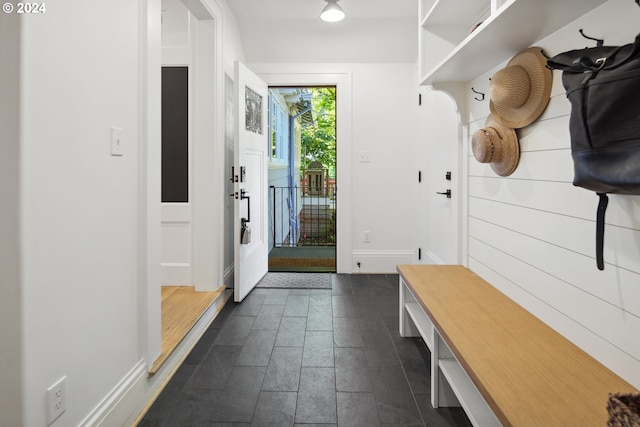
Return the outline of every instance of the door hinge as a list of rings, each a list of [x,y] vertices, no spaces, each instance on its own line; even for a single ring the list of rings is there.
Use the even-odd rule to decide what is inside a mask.
[[[421,260],[422,258],[422,252],[421,248],[418,248],[418,260]]]

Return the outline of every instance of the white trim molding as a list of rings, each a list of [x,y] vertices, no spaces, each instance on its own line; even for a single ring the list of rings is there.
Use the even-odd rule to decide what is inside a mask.
[[[426,263],[429,264],[443,265],[446,264],[444,261],[431,251],[427,250],[425,255],[427,259]]]
[[[193,348],[218,315],[232,294],[232,290],[225,290],[204,313],[165,362],[155,375],[149,377],[147,361],[142,359],[128,372],[85,419],[79,425],[83,427],[137,425],[144,415],[189,354]]]
[[[223,276],[223,282],[227,288],[228,289],[232,288],[232,286],[234,282],[234,264],[231,264],[225,268]]]
[[[352,273],[396,273],[396,266],[399,264],[409,264],[416,263],[416,253],[412,250],[357,250],[352,252]]]
[[[128,400],[126,396],[136,395],[144,392],[144,381],[147,376],[146,363],[144,359],[140,359],[135,365],[79,425],[82,427],[92,427],[100,425],[123,425],[121,422],[128,418],[135,409],[135,400]],[[122,420],[118,424],[116,420]]]

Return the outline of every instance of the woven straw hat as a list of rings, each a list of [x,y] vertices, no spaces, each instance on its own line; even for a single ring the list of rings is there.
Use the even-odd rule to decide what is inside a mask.
[[[519,145],[516,133],[514,129],[503,126],[499,123],[489,114],[484,128],[476,131],[472,136],[472,150],[475,157],[480,163],[489,163],[494,172],[500,176],[507,176],[513,173],[518,165],[520,152]]]
[[[495,119],[504,126],[516,129],[524,127],[535,121],[542,113],[549,102],[553,76],[551,70],[546,67],[547,60],[540,47],[532,47],[523,50],[514,56],[508,63],[506,67],[495,73],[491,80],[490,91],[490,110]]]

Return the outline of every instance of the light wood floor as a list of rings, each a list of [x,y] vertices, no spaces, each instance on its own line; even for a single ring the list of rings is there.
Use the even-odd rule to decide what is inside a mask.
[[[161,292],[161,354],[158,358],[149,372],[149,376],[153,376],[159,369],[206,310],[225,289],[224,285],[215,292],[196,292],[195,287],[189,286],[163,286]]]

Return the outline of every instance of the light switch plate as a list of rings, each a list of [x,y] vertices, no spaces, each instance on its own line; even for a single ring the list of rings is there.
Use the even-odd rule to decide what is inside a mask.
[[[360,151],[359,154],[359,161],[362,162],[371,162],[370,151]]]
[[[123,156],[124,153],[123,148],[123,128],[111,127],[111,156]]]

